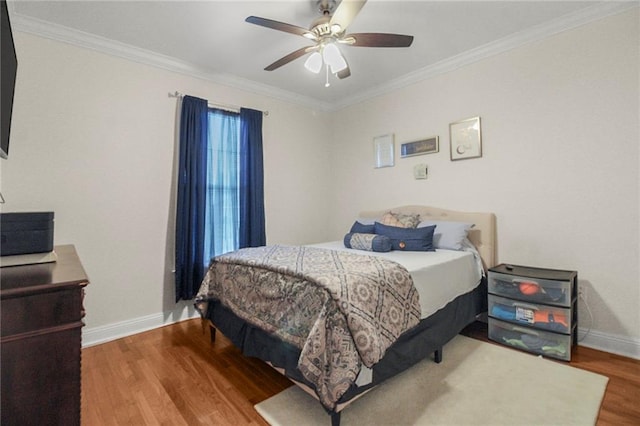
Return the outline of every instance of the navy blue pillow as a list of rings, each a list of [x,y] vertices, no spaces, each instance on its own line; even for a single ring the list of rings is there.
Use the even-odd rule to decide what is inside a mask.
[[[372,233],[347,233],[344,238],[344,243],[345,247],[355,249],[377,252],[386,252],[391,251],[392,247],[391,241],[388,237],[381,235],[376,235]]]
[[[375,222],[374,229],[376,234],[386,236],[390,239],[394,250],[413,251],[436,251],[433,242],[433,236],[436,225],[419,228],[406,228],[390,226]]]
[[[367,225],[357,221],[355,221],[351,228],[349,232],[352,233],[357,233],[374,234],[374,226],[373,224],[369,225]]]

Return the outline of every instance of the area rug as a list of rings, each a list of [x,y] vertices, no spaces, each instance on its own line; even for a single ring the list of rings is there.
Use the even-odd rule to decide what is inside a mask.
[[[458,335],[444,347],[442,363],[438,364],[429,359],[420,362],[410,369],[382,384],[344,409],[341,416],[341,426],[370,425],[595,425],[608,380],[607,377],[572,367],[567,364],[549,360],[526,353]],[[269,424],[275,426],[330,425],[330,418],[318,402],[295,385],[256,405],[256,410]]]

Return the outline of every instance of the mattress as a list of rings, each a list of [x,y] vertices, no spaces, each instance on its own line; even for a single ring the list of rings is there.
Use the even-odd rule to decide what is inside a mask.
[[[467,293],[477,287],[482,278],[482,271],[481,264],[477,261],[478,257],[474,250],[466,251],[460,251],[439,249],[434,252],[402,251],[393,251],[381,253],[358,250],[346,248],[341,240],[310,245],[314,247],[355,252],[381,257],[397,262],[403,266],[409,271],[420,297],[421,319],[428,317],[440,309],[460,295]]]

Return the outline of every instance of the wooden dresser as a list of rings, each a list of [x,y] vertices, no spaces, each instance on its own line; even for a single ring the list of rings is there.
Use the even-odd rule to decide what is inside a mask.
[[[73,245],[64,245],[53,248],[59,259],[54,263],[6,267],[0,269],[1,289],[0,293],[1,339],[0,345],[1,391],[1,424],[5,426],[14,425],[80,425],[81,395],[81,331],[84,313],[83,304],[84,288],[89,282]]]

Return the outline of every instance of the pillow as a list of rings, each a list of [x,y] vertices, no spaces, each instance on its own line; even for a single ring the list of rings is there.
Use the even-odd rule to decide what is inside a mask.
[[[394,213],[392,212],[386,212],[383,216],[379,222],[385,225],[397,227],[408,228],[416,228],[420,221],[419,219],[419,215]]]
[[[358,220],[356,221],[355,221],[351,228],[349,232],[353,233],[374,234],[374,226],[373,221],[371,224],[367,224],[363,223]]]
[[[433,244],[433,236],[436,225],[419,228],[407,228],[388,226],[376,221],[375,228],[376,234],[386,236],[391,240],[393,250],[416,251],[435,251]]]
[[[436,226],[433,239],[433,243],[435,247],[440,249],[461,250],[463,249],[463,242],[467,239],[468,231],[475,225],[470,223],[443,221],[438,221],[431,220],[421,222],[417,228],[433,226]]]
[[[372,233],[347,233],[344,238],[344,243],[345,247],[355,249],[378,252],[386,252],[391,251],[392,247],[391,241],[388,237],[381,235],[376,235]]]

